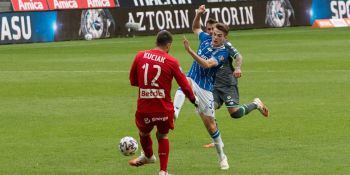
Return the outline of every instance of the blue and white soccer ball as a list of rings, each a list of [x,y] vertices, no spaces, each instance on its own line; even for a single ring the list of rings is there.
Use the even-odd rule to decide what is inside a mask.
[[[119,145],[119,149],[123,155],[127,156],[134,155],[138,149],[138,143],[133,137],[127,136],[125,137],[123,137],[120,141]]]

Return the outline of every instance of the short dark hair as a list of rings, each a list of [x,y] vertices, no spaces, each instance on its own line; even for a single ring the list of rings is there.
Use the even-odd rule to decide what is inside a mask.
[[[213,25],[214,24],[218,23],[218,21],[214,20],[216,19],[210,18],[206,21],[206,25],[209,24]]]
[[[172,43],[173,40],[172,35],[169,31],[165,30],[161,30],[163,31],[158,32],[156,41],[156,45],[159,46],[165,46],[169,43]]]
[[[227,36],[229,32],[229,28],[226,24],[222,23],[217,23],[216,25],[215,23],[215,28],[223,32],[224,32],[225,36]]]

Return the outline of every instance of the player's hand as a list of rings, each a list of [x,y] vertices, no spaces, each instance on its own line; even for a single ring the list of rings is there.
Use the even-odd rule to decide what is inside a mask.
[[[239,68],[235,68],[234,72],[233,73],[234,77],[239,78],[240,78],[242,73],[241,74],[241,69]]]
[[[184,37],[183,43],[185,48],[187,52],[190,52],[191,49],[189,43],[188,39],[184,36],[183,39]]]
[[[191,100],[191,103],[197,108],[199,104],[199,101],[197,96],[196,95],[194,100]]]
[[[201,5],[201,7],[200,5],[197,11],[197,13],[202,14],[204,14],[206,12],[205,5]]]

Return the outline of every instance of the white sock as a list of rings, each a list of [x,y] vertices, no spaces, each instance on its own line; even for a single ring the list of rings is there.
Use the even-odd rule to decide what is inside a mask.
[[[178,89],[175,94],[174,100],[174,104],[175,118],[177,119],[179,116],[180,111],[184,103],[185,99],[185,95],[181,89]]]
[[[224,153],[223,146],[224,148],[223,142],[221,138],[220,131],[218,130],[211,135],[213,140],[213,142],[215,145],[216,150],[220,161],[224,158],[225,154]]]

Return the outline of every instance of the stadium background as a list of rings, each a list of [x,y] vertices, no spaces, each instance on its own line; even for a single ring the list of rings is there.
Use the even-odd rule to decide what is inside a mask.
[[[24,8],[19,5],[11,5],[10,1],[7,0],[0,3],[1,14],[0,15],[1,33],[0,44],[14,43],[45,42],[83,39],[86,34],[91,33],[94,39],[103,38],[120,37],[138,35],[151,35],[160,30],[165,29],[175,33],[186,33],[191,32],[191,22],[193,19],[196,7],[202,3],[207,5],[208,12],[201,21],[205,21],[208,17],[212,17],[229,25],[232,30],[274,27],[299,26],[306,26],[311,25],[315,19],[342,18],[348,18],[350,14],[349,9],[349,1],[319,0],[315,1],[309,0],[248,0],[228,2],[204,1],[175,1],[168,5],[165,0],[162,5],[155,3],[163,1],[148,1],[152,4],[146,4],[146,1],[141,0],[129,1],[114,1],[110,0],[109,8],[101,9],[87,9],[82,0],[71,0],[73,1],[60,0],[57,2],[77,2],[76,6],[61,5],[53,6],[53,0],[36,0],[32,1],[26,0],[21,0],[22,4],[25,2],[50,2],[43,9],[31,8]],[[39,12],[25,12],[27,11],[41,11]],[[132,25],[136,26],[137,30],[132,27]]]

